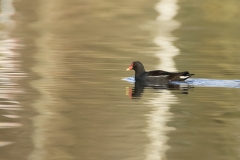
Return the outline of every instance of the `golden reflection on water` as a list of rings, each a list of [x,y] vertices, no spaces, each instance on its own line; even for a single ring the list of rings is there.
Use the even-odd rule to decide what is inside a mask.
[[[179,8],[176,3],[181,1],[171,0],[161,0],[155,7],[159,15],[157,15],[153,8],[156,1],[149,1],[143,0],[134,2],[126,0],[119,2],[106,0],[100,3],[94,0],[87,1],[52,1],[42,0],[37,2],[28,0],[19,1],[19,13],[24,15],[23,24],[19,25],[20,31],[24,38],[31,37],[29,41],[30,47],[21,53],[25,55],[24,62],[28,63],[25,68],[31,76],[28,80],[32,87],[24,86],[33,89],[25,96],[32,98],[25,103],[36,110],[37,114],[31,119],[34,126],[31,133],[31,142],[25,137],[21,137],[22,143],[29,145],[33,142],[33,149],[18,146],[15,151],[21,156],[26,155],[30,159],[36,160],[49,159],[97,159],[101,160],[110,159],[139,159],[156,160],[165,159],[173,155],[179,158],[177,153],[190,155],[190,159],[195,158],[194,154],[181,151],[188,147],[181,145],[183,138],[191,137],[191,143],[198,145],[198,139],[203,136],[199,133],[192,137],[186,134],[182,135],[181,128],[174,124],[178,122],[176,118],[180,121],[187,117],[192,120],[191,114],[184,116],[181,111],[187,106],[192,104],[199,105],[198,111],[194,107],[185,108],[187,113],[189,108],[199,113],[203,110],[204,100],[208,104],[214,101],[213,97],[209,98],[205,88],[194,98],[194,94],[181,98],[167,89],[144,97],[142,101],[133,101],[123,95],[126,83],[120,80],[124,77],[129,76],[124,70],[132,61],[138,58],[149,66],[153,65],[155,69],[177,70],[174,59],[179,53],[179,49],[173,45],[177,39],[172,34],[181,24],[172,18],[177,14]],[[2,94],[5,98],[1,105],[5,120],[11,118],[11,123],[23,118],[16,113],[25,108],[14,97],[19,91],[17,79],[23,76],[19,70],[19,74],[10,74],[2,81],[6,84]],[[142,24],[147,24],[153,17],[157,19],[150,26],[150,32],[154,31],[154,37],[149,36],[149,32],[139,29]],[[3,62],[6,68],[11,68],[18,63],[9,60]],[[7,145],[15,141],[2,140],[0,146]],[[215,109],[210,112],[206,108],[207,117],[216,114]],[[6,121],[1,121],[3,127],[13,127]],[[15,60],[17,54],[11,51],[11,60]],[[179,112],[172,111],[172,106],[179,106]],[[187,58],[187,68],[194,63]],[[184,128],[191,126],[198,127],[194,123],[187,126],[183,123]],[[194,152],[205,148],[205,146],[199,146]],[[203,121],[202,129],[210,130],[204,127],[207,121]],[[27,150],[28,154],[24,154],[20,148]],[[9,46],[13,46],[19,42],[15,41]],[[229,104],[229,100],[224,102],[225,106]],[[188,133],[192,130],[186,129],[184,133]],[[215,91],[211,90],[210,94],[214,95]],[[15,89],[10,91],[7,86]],[[37,94],[34,99],[31,94]],[[31,128],[31,124],[24,129]],[[158,59],[160,64],[155,65]],[[223,97],[217,97],[217,101]],[[169,135],[176,133],[173,137]],[[178,112],[181,116],[177,117]]]
[[[0,129],[2,130],[8,128],[12,128],[21,127],[22,123],[17,122],[20,117],[17,112],[18,111],[23,109],[19,102],[15,99],[19,94],[23,93],[23,89],[18,86],[18,81],[26,76],[20,69],[20,61],[17,59],[19,55],[15,50],[19,48],[20,44],[19,46],[17,39],[11,38],[10,34],[12,30],[15,26],[15,22],[10,17],[15,14],[15,10],[13,6],[13,0],[2,0],[0,5],[1,9],[0,22],[1,27],[0,34],[0,76],[1,74],[0,81],[0,116],[2,116],[0,119]],[[7,139],[5,141],[0,141],[0,147],[6,146],[15,142]],[[0,140],[4,140],[5,137],[2,139]]]
[[[47,89],[49,85],[49,84],[53,84],[53,79],[51,75],[49,72],[45,72],[45,70],[50,71],[51,69],[52,61],[51,63],[51,58],[48,57],[52,54],[50,54],[47,47],[42,44],[44,44],[45,36],[43,36],[36,40],[36,45],[40,48],[41,48],[35,55],[36,61],[37,59],[37,63],[32,69],[33,71],[39,74],[42,78],[31,82],[32,87],[38,90],[41,94],[37,101],[32,104],[32,105],[39,114],[33,118],[33,124],[35,128],[32,136],[32,140],[34,145],[34,149],[30,155],[29,154],[29,159],[38,160],[42,160],[46,159],[45,154],[46,156],[47,152],[45,149],[44,144],[47,142],[45,133],[48,128],[44,125],[49,123],[49,118],[53,115],[50,110],[47,109],[50,105],[54,103],[51,95]]]

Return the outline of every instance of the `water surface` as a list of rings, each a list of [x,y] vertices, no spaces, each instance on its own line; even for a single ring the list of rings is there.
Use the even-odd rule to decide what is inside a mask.
[[[15,160],[54,160],[58,159],[71,160],[103,160],[107,159],[132,160],[187,160],[214,159],[218,160],[239,159],[239,104],[240,87],[224,87],[221,82],[232,82],[240,79],[239,66],[240,62],[239,55],[240,46],[239,23],[237,19],[239,2],[233,0],[221,2],[214,0],[203,1],[199,2],[182,0],[123,1],[117,2],[89,0],[85,1],[50,1],[43,0],[33,1],[27,0],[19,1],[1,0],[0,57],[1,74],[0,81],[0,128],[1,132],[0,147],[0,159]],[[147,70],[160,69],[171,71],[179,71],[188,70],[195,75],[192,80],[213,80],[219,84],[212,86],[195,84],[200,81],[192,81],[196,86],[187,90],[175,90],[146,88],[142,94],[141,98],[133,99],[126,94],[126,88],[134,88],[134,84],[121,79],[131,77],[135,74],[124,70],[135,60],[142,61]]]

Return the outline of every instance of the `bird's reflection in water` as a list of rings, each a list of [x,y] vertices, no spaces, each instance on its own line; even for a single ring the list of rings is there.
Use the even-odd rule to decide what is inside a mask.
[[[195,88],[191,85],[190,85],[186,82],[172,82],[167,84],[159,85],[147,85],[140,82],[136,81],[133,88],[131,87],[126,87],[126,95],[127,95],[132,99],[139,99],[141,98],[143,94],[145,89],[165,90],[175,90],[179,91],[180,94],[188,94],[189,90],[193,88]]]

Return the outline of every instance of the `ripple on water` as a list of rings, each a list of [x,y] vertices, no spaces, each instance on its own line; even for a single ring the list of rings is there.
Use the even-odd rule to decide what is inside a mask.
[[[20,69],[20,61],[16,60],[19,54],[15,51],[17,42],[16,40],[10,39],[6,38],[8,39],[0,40],[0,58],[1,56],[0,63],[0,76],[1,74],[0,81],[0,129],[6,131],[3,129],[9,128],[13,128],[10,130],[6,130],[9,134],[7,135],[15,135],[11,132],[16,128],[23,126],[22,123],[18,123],[20,116],[17,114],[19,114],[19,110],[23,110],[21,104],[17,101],[15,97],[21,93],[23,93],[23,91],[19,86],[18,82],[21,78],[25,77],[25,73],[23,73]],[[6,135],[1,137],[3,141],[0,141],[0,147],[2,147],[15,143],[14,141],[11,141],[12,138]]]
[[[232,88],[240,88],[240,80],[225,80],[209,79],[194,78],[190,78],[192,79],[189,79],[184,82],[171,82],[174,83],[180,84],[182,83],[186,83],[186,82],[191,85],[193,86],[204,87],[215,87]],[[122,80],[132,83],[136,82],[134,77],[125,77],[127,78],[123,78]]]

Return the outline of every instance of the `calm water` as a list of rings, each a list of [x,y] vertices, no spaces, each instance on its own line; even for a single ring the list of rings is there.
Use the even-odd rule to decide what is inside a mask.
[[[145,160],[240,160],[240,89],[237,83],[233,85],[232,80],[240,80],[240,73],[239,69],[240,59],[239,6],[240,2],[236,0],[204,0],[200,2],[192,0],[142,0],[104,1],[90,0],[53,1],[41,0],[34,1],[28,0],[17,1],[11,0],[1,0],[0,31],[0,160]],[[147,70],[160,69],[171,71],[179,71],[188,70],[196,75],[192,78],[193,87],[187,90],[183,89],[176,90],[145,88],[140,98],[132,98],[131,94],[134,84],[123,79],[133,76],[134,72],[125,70],[133,60],[142,61]],[[207,80],[203,84],[199,80]]]

